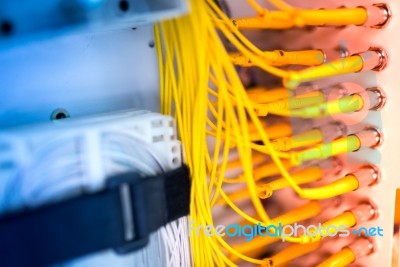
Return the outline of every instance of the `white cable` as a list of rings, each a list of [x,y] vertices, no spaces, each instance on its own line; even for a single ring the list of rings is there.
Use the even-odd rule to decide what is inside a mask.
[[[12,190],[12,194],[4,198],[0,207],[6,206],[15,209],[19,207],[32,207],[53,201],[59,201],[63,199],[76,196],[84,192],[86,187],[89,183],[86,156],[87,143],[85,142],[84,133],[78,133],[69,134],[65,130],[61,135],[52,137],[39,144],[35,144],[35,149],[32,156],[35,160],[21,170],[17,171],[8,186],[8,191]],[[124,256],[116,255],[113,251],[109,250],[68,262],[61,265],[69,267],[106,267],[113,266],[117,267],[146,266],[191,266],[190,260],[190,249],[188,245],[187,218],[181,218],[163,227],[151,235],[149,246],[144,249]],[[99,133],[101,155],[93,155],[101,158],[104,178],[126,172],[133,171],[145,176],[152,176],[169,170],[170,166],[167,155],[163,154],[151,144],[145,142],[134,134],[125,130],[110,129]],[[0,209],[0,212],[8,210]]]

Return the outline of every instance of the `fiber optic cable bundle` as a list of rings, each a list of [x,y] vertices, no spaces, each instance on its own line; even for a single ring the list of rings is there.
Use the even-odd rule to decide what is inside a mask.
[[[344,74],[383,70],[387,63],[387,53],[381,48],[374,48],[344,57],[338,54],[336,59],[326,63],[326,52],[322,49],[290,51],[281,50],[263,51],[244,35],[241,30],[282,29],[311,26],[346,26],[382,28],[390,18],[390,10],[384,5],[373,5],[354,8],[318,9],[309,10],[296,8],[280,0],[268,0],[276,9],[266,9],[254,0],[246,1],[258,15],[246,18],[229,18],[214,0],[197,1],[191,0],[191,14],[155,25],[155,37],[159,59],[161,106],[162,113],[174,116],[177,122],[179,137],[184,146],[184,155],[192,175],[191,208],[190,213],[191,231],[209,226],[228,225],[274,227],[298,224],[338,228],[344,225],[343,231],[348,231],[375,219],[377,212],[375,204],[352,199],[352,205],[345,204],[347,195],[380,182],[379,168],[369,162],[354,164],[345,158],[360,150],[374,150],[383,142],[380,129],[370,125],[355,130],[338,117],[381,109],[385,103],[385,93],[378,87],[366,88],[356,91],[350,90],[351,83],[338,82],[333,85],[321,87],[318,82],[326,78],[334,78]],[[374,242],[358,235],[343,238],[343,249],[329,250],[337,241],[330,230],[314,231],[295,236],[274,232],[268,237],[255,236],[246,241],[243,236],[219,235],[213,227],[211,233],[191,232],[190,239],[194,266],[235,266],[247,263],[262,266],[324,266],[346,266],[373,253]],[[238,68],[256,67],[281,80],[279,85],[261,85],[251,90],[243,85],[238,72]]]
[[[79,119],[66,119],[54,122],[3,130],[0,133],[2,173],[1,180],[3,184],[0,196],[0,231],[3,237],[0,245],[1,263],[10,266],[32,266],[41,266],[45,263],[55,266],[133,266],[179,266],[190,266],[187,216],[178,217],[150,234],[149,245],[142,249],[127,250],[122,256],[109,249],[95,250],[103,240],[101,236],[113,238],[122,234],[112,231],[113,222],[118,222],[119,218],[113,217],[105,229],[100,229],[107,217],[98,220],[88,226],[96,232],[98,227],[102,232],[86,240],[91,235],[84,232],[71,232],[80,229],[79,221],[85,220],[87,225],[91,218],[99,218],[104,214],[119,212],[120,208],[111,208],[110,197],[101,198],[109,191],[102,191],[110,186],[111,177],[128,174],[124,179],[127,184],[133,172],[139,179],[150,183],[160,175],[165,175],[181,166],[180,142],[176,138],[175,124],[171,117],[145,111],[129,110]],[[169,208],[178,216],[189,202],[189,180],[181,180],[180,184],[174,185],[178,180],[168,176],[171,182],[162,180],[161,187],[154,181],[149,190],[144,184],[139,191],[148,195],[150,199],[156,201],[153,195],[164,196],[163,190],[170,190],[172,195],[178,194],[174,208],[163,207],[170,199],[166,193],[163,203],[157,203],[147,210],[140,211],[150,216],[146,224],[151,225],[158,218],[153,214],[165,214]],[[41,227],[41,216],[51,224],[55,224],[57,232],[53,232],[44,226],[41,240],[30,240]],[[59,249],[68,241],[69,235],[74,235],[80,240],[77,244]],[[132,239],[138,238],[136,231],[141,229],[138,218],[134,218],[132,233]],[[65,263],[53,262],[58,257],[64,258],[70,251],[80,257],[76,259],[66,257]],[[79,250],[87,245],[92,246],[95,253],[88,256]],[[6,255],[6,251],[13,248],[21,237],[25,245]],[[92,210],[96,197],[103,201],[100,210]],[[146,201],[143,196],[138,196],[130,205],[140,207],[140,201]],[[85,215],[73,210],[84,210],[87,205],[90,212]],[[24,217],[29,229],[24,228],[24,221],[12,215]],[[132,185],[130,196],[134,198],[135,190]],[[10,234],[13,241],[4,245]],[[139,217],[138,208],[132,208],[133,212]],[[7,219],[14,222],[8,229]],[[57,222],[66,221],[67,225],[57,225]],[[86,196],[87,200],[80,200],[80,196]],[[52,206],[56,215],[52,218]],[[56,235],[55,240],[51,240],[52,234]],[[54,247],[55,256],[49,246]],[[126,226],[129,218],[124,217]],[[38,249],[48,246],[45,251]],[[29,246],[33,241],[37,246]],[[144,247],[146,242],[137,247]],[[180,175],[178,171],[172,175]],[[142,229],[140,234],[146,234]],[[12,258],[15,253],[18,258]],[[27,236],[20,236],[22,232]]]

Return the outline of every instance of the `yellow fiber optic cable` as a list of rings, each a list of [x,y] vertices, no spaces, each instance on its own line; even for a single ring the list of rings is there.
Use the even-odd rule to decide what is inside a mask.
[[[322,177],[323,173],[320,167],[316,166],[312,166],[298,171],[291,174],[292,178],[300,185],[310,183],[318,180]],[[268,198],[272,196],[273,192],[290,186],[285,178],[278,178],[269,183],[257,185],[257,191],[260,198]],[[363,186],[367,186],[372,184],[378,180],[379,174],[377,173],[375,168],[369,168],[370,172],[364,170],[368,168],[362,168],[359,172],[356,173],[357,177],[361,176],[358,180],[359,187]],[[330,194],[326,194],[321,193],[319,198],[325,198],[334,197],[335,193]],[[304,196],[309,189],[302,189],[302,196]],[[346,184],[341,185],[346,187],[351,186]],[[336,194],[341,194],[338,191]],[[307,198],[314,199],[308,196]],[[360,179],[362,179],[361,183]]]
[[[284,176],[289,181],[290,181],[292,187],[298,192],[302,191],[301,190],[294,182],[293,180],[284,168],[281,163],[277,158],[277,154],[275,156],[273,151],[271,151],[271,155],[274,161],[278,166],[278,167]],[[210,1],[207,2],[212,6],[214,11],[222,18],[226,20],[226,19],[223,14],[221,16],[221,12],[216,8],[215,4]],[[235,31],[235,36],[239,37],[240,40],[244,43],[248,44],[248,41],[241,36],[241,35],[236,32]],[[249,46],[256,54],[260,54],[260,53],[254,46],[250,44]],[[267,140],[263,138],[263,140],[265,143],[268,149],[271,150],[268,140]],[[224,27],[219,27],[222,32],[223,30],[224,34],[224,35],[228,36],[230,35],[226,33],[226,30],[224,33]],[[249,113],[250,117],[254,120],[254,116],[250,111]],[[234,44],[239,47],[244,48],[237,42]],[[236,41],[231,38],[227,38],[232,41]],[[272,71],[272,68],[268,68],[270,69],[266,71]],[[279,76],[281,74],[275,73]],[[246,101],[246,98],[242,100]],[[284,73],[283,76],[285,75]]]
[[[321,50],[314,50],[294,51],[290,51],[276,50],[274,51],[268,51],[264,52],[264,56],[262,59],[266,61],[268,65],[269,64],[275,66],[297,65],[310,66],[316,66],[320,65],[324,63],[326,58],[325,53]],[[230,55],[231,59],[234,64],[246,67],[254,66],[250,59],[240,53],[234,53]]]
[[[274,102],[267,103],[263,104],[254,104],[255,113],[259,116],[265,116],[269,113],[280,115],[281,114],[287,115],[291,114],[292,110],[297,109],[305,108],[307,107],[311,108],[317,105],[325,105],[325,94],[320,91],[313,91],[296,96],[286,98],[282,98]],[[302,111],[294,111],[295,115]],[[321,107],[318,111],[322,110]],[[308,111],[308,108],[304,112]]]
[[[292,127],[290,123],[286,122],[281,122],[269,125],[268,125],[264,128],[264,132],[272,139],[289,136],[292,134]],[[259,141],[262,139],[257,129],[251,129],[253,128],[253,124],[249,124],[249,130],[251,130],[249,133],[251,142],[252,141]]]
[[[309,230],[314,232],[313,236],[307,234],[297,238],[291,237],[287,240],[290,242],[301,243],[307,243],[318,242],[327,237],[338,234],[338,231],[346,230],[359,224],[366,221],[370,220],[376,216],[376,212],[374,208],[369,204],[360,204],[360,205],[335,217],[321,224],[321,229],[318,231]],[[334,227],[331,226],[336,226],[336,230]]]
[[[321,160],[325,159],[342,154],[346,154],[346,153],[355,151],[361,148],[361,144],[360,139],[355,135],[348,135],[350,136],[343,137],[326,144],[320,144],[308,149],[302,151],[296,152],[291,152],[291,162],[294,166],[298,166],[306,161],[315,160]]]
[[[317,267],[344,267],[349,265],[359,259],[368,255],[372,253],[374,249],[374,244],[366,238],[362,237],[361,238],[357,238],[354,242],[347,246],[343,248],[338,252],[334,254],[327,259],[320,263]]]
[[[283,137],[272,140],[271,143],[275,150],[280,151],[287,151],[298,148],[306,147],[312,145],[318,144],[323,142],[324,137],[322,131],[319,129],[314,129],[289,137]]]
[[[322,169],[318,166],[312,166],[292,173],[291,175],[295,182],[300,185],[310,183],[318,180],[322,178],[323,173]],[[273,192],[290,186],[286,179],[282,178],[279,178],[265,184],[261,184],[257,186],[257,191],[260,198],[270,198]]]
[[[270,148],[263,144],[260,145],[256,143],[258,140],[249,140],[248,141],[249,148],[255,151],[262,153],[266,155],[270,155],[275,154],[278,158],[285,159],[290,159],[291,155],[287,152],[273,151],[271,152]],[[232,140],[229,144],[229,148],[238,148],[242,142],[238,141],[237,138],[232,137],[231,140]],[[215,137],[218,135],[214,132],[206,130],[206,134]],[[220,134],[222,138],[225,138],[224,134]],[[259,140],[259,141],[263,141],[261,140]],[[258,134],[257,137],[259,136]]]
[[[323,262],[317,265],[317,267],[343,267],[347,266],[356,260],[355,255],[353,251],[349,248],[343,248],[342,250],[336,253]]]
[[[357,170],[352,173],[345,176],[329,184],[316,188],[309,188],[303,189],[303,191],[300,195],[300,197],[308,199],[323,199],[335,197],[358,189],[359,188],[369,186],[373,184],[379,180],[380,175],[378,170],[379,169],[372,165],[366,165]]]
[[[247,29],[289,29],[294,27],[294,23],[288,20],[286,21],[275,20],[272,18],[268,16],[258,16],[256,17],[238,18],[230,20],[230,24],[238,30]]]
[[[260,153],[256,152],[253,152],[252,157],[252,161],[253,165],[258,165],[266,161],[267,158],[265,154]],[[240,158],[236,159],[234,159],[227,162],[226,168],[229,169],[241,168],[242,167]]]
[[[207,86],[209,68],[208,63],[207,48],[201,45],[199,38],[207,39],[207,27],[212,27],[211,23],[204,19],[207,15],[203,4],[196,1],[191,1],[196,11],[189,16],[169,22],[163,22],[159,31],[156,27],[158,34],[163,37],[162,44],[167,52],[159,57],[161,61],[160,73],[163,77],[161,87],[165,91],[162,95],[162,110],[167,113],[171,113],[171,104],[175,102],[175,115],[177,119],[180,132],[180,137],[186,148],[186,159],[191,169],[192,174],[191,217],[198,224],[212,224],[211,212],[209,206],[203,199],[209,200],[209,190],[201,181],[206,175],[205,156],[206,138],[205,133],[206,117],[199,114],[206,114]],[[230,266],[235,266],[224,256],[219,246],[227,246],[215,238],[196,237],[191,234],[192,253],[195,266],[213,266],[215,262],[224,263]],[[187,46],[177,47],[187,42],[197,44],[198,49],[195,57],[181,57],[180,53],[185,51],[189,52]],[[196,25],[196,31],[186,30],[190,25]],[[183,90],[183,88],[205,88],[202,90]],[[191,118],[192,113],[197,115],[192,125]],[[197,32],[193,35],[188,35],[187,32]],[[183,81],[178,82],[175,77],[179,77]],[[175,75],[174,69],[178,71],[179,75]],[[175,27],[178,20],[180,27]],[[185,34],[178,34],[181,29]],[[257,264],[263,261],[252,261]],[[217,125],[217,129],[221,129],[221,125]],[[195,138],[196,142],[188,141]],[[180,63],[175,65],[175,59]],[[157,45],[161,45],[160,39]],[[162,53],[162,49],[157,50]]]
[[[285,237],[281,236],[281,238],[289,242],[294,243],[299,243],[303,244],[316,242],[320,241],[326,237],[339,235],[340,236],[347,236],[347,234],[340,231],[348,231],[347,229],[352,227],[363,222],[368,221],[376,217],[376,211],[372,205],[367,203],[365,204],[360,204],[356,207],[351,210],[343,212],[343,213],[321,224],[319,228],[315,230],[313,229],[309,229],[309,233],[307,235],[306,233],[301,236],[293,237],[295,236],[287,236]]]
[[[257,149],[270,156],[277,170],[297,193],[302,193],[301,189],[287,171],[291,164],[280,159],[289,155],[275,151],[270,143],[270,138],[254,111],[252,104],[220,39],[215,30],[216,27],[237,49],[241,53],[262,69],[282,78],[288,78],[288,72],[270,65],[259,57],[264,54],[238,31],[226,23],[230,22],[212,0],[202,1],[191,0],[192,12],[187,16],[163,22],[156,27],[157,52],[160,60],[160,86],[162,90],[162,112],[175,116],[179,131],[179,137],[185,147],[185,159],[191,170],[192,182],[190,218],[197,225],[214,225],[212,210],[213,203],[221,196],[232,210],[251,222],[268,225],[271,221],[265,208],[258,197],[254,177],[252,157],[253,151]],[[210,266],[221,265],[236,266],[224,252],[254,264],[263,264],[263,260],[255,259],[242,254],[218,236],[210,237],[190,235],[194,266]],[[222,187],[230,149],[235,144],[243,169],[242,179],[246,184],[249,198],[260,220],[255,220],[242,211],[229,200]],[[249,122],[253,123],[263,145],[256,146],[251,141]],[[211,148],[208,143],[209,138],[206,134],[209,130],[207,124],[212,125],[214,133]],[[210,94],[217,99],[216,103],[210,105]],[[191,50],[196,46],[196,54]]]
[[[251,142],[250,144],[250,148],[258,152],[264,153],[271,156],[273,155],[279,158],[279,161],[282,167],[283,167],[283,160],[289,160],[291,157],[290,152],[285,152],[275,151],[269,142],[268,145],[263,144],[259,144]],[[259,142],[263,141],[264,140],[260,140]],[[276,161],[273,162],[276,164]],[[272,152],[271,150],[272,148]]]
[[[309,202],[287,212],[282,215],[278,216],[271,220],[270,219],[270,224],[273,225],[280,225],[278,224],[287,225],[292,224],[296,222],[302,221],[313,217],[317,215],[322,211],[322,207],[320,202],[316,201],[309,201]]]
[[[296,218],[301,220],[302,216],[308,216],[309,212],[321,212],[321,207],[319,206],[315,207],[316,203],[317,205],[320,203],[311,202],[307,203],[311,206],[304,205],[292,211],[288,214],[274,218],[277,220],[269,221],[268,219],[269,224],[258,220],[250,216],[245,213],[240,209],[222,192],[221,195],[229,206],[236,212],[249,222],[259,226],[268,227],[272,225],[278,226],[286,223],[289,224],[290,220],[294,220]],[[280,238],[274,237],[263,237],[260,242],[255,241],[256,244],[262,242],[262,245],[266,245],[273,243],[280,240]],[[230,254],[230,258],[234,259],[235,261],[239,259],[243,259],[243,257],[237,257],[239,253],[239,255],[243,255],[240,251],[235,249],[237,247],[235,246],[231,248],[237,253]],[[287,241],[298,243],[304,242],[304,240],[298,238],[286,237]],[[251,249],[255,246],[249,246],[252,254],[257,251]],[[239,249],[243,249],[243,246],[248,247],[247,243],[241,245]],[[255,239],[259,240],[261,237],[256,237]],[[307,210],[303,210],[304,207]],[[363,217],[364,220],[367,217]],[[263,246],[261,246],[261,251],[262,249]]]
[[[278,226],[279,223],[283,226],[291,224],[305,220],[316,216],[321,213],[322,207],[318,201],[311,201],[284,214],[275,218],[271,221],[269,225],[273,225]],[[249,256],[256,257],[260,255],[267,245],[271,244],[280,240],[279,237],[263,236],[256,236],[255,238],[248,242],[233,246],[234,249],[241,253]],[[229,258],[236,262],[239,259],[233,255],[229,255]]]
[[[282,122],[266,126],[268,125],[264,124],[265,129],[263,129],[265,133],[270,135],[270,138],[274,138],[272,139],[288,136],[292,133],[292,129],[290,124],[286,122]],[[248,123],[249,129],[249,136],[250,140],[248,141],[254,142],[261,141],[262,138],[258,130],[252,128],[252,124]],[[207,131],[207,135],[216,136],[216,131],[217,127],[207,118],[207,123],[214,131]],[[261,146],[250,143],[250,146],[255,149],[266,154],[270,154],[265,148],[265,146]],[[231,135],[232,140],[231,144],[231,148],[237,146],[236,139]],[[225,138],[227,133],[223,132],[221,134],[221,138]]]
[[[312,67],[305,70],[299,71],[290,71],[288,78],[284,79],[284,86],[290,89],[295,89],[300,83],[305,82],[316,80],[348,73],[353,73],[361,71],[363,67],[363,59],[357,55],[344,58],[315,67]]]
[[[312,182],[317,181],[322,178],[323,173],[322,169],[318,166],[312,166],[292,173],[291,176],[298,185],[306,184]],[[285,178],[278,178],[269,183],[263,184],[257,184],[257,192],[259,197],[265,199],[263,198],[268,198],[272,196],[273,192],[285,188],[290,187],[290,185]],[[246,188],[244,188],[229,194],[229,198],[233,201],[239,201],[244,199],[248,197],[248,192]],[[221,198],[219,204],[225,203]]]
[[[297,88],[299,84],[303,82],[307,82],[330,77],[345,74],[359,72],[365,70],[371,70],[378,69],[382,68],[383,61],[382,56],[382,51],[370,50],[368,51],[351,56],[339,59],[338,60],[326,63],[319,66],[311,67],[307,69],[299,71],[289,71],[288,77],[283,79],[285,87],[292,90]]]
[[[272,102],[274,102],[280,99],[289,97],[293,96],[293,91],[289,90],[285,88],[277,88],[269,89],[261,87],[256,87],[250,89],[246,91],[248,98],[254,103],[258,104],[262,104]]]
[[[324,199],[333,197],[347,193],[359,189],[359,182],[356,176],[349,174],[344,177],[337,180],[327,185],[322,186],[317,188],[309,188],[303,189],[303,192],[300,197],[310,199]]]
[[[223,147],[222,164],[218,166],[219,160],[219,151],[214,150],[214,161],[212,165],[211,173],[210,175],[211,181],[209,185],[209,194],[214,193],[211,199],[210,205],[212,208],[216,202],[222,189],[223,180],[221,176],[216,183],[217,176],[217,172],[221,173],[225,173],[227,165],[228,157],[230,150],[230,132],[231,128],[229,123],[225,127],[226,138],[225,138]],[[222,144],[222,139],[221,135],[222,126],[217,130],[216,141],[216,147],[220,147],[220,141]],[[220,112],[216,117],[218,121],[221,121],[224,115]],[[218,98],[218,106],[220,109],[223,104],[223,100],[220,98]],[[213,188],[215,185],[215,191]]]
[[[244,188],[243,188],[234,192],[228,194],[228,198],[229,197],[231,201],[236,202],[242,201],[248,199],[249,193],[246,187]],[[219,199],[217,203],[220,204],[226,204],[223,198]]]
[[[259,13],[257,17],[241,18],[237,18],[232,21],[233,25],[239,29],[289,29],[294,27],[315,26],[326,26],[363,25],[367,23],[368,19],[368,10],[362,6],[357,8],[320,9],[310,10],[300,9],[273,11],[266,10],[262,13]]]
[[[321,230],[317,232],[314,231],[312,236],[306,234],[299,237],[288,237],[287,241],[296,243],[300,243],[304,244],[307,243],[320,242],[325,238],[331,236],[336,235],[338,230],[342,231],[352,227],[357,224],[357,218],[355,214],[351,211],[345,211],[345,212],[321,224]]]
[[[275,103],[259,104],[255,105],[255,109],[258,114],[265,115],[269,113],[282,116],[305,118],[321,118],[333,115],[357,112],[363,110],[374,110],[381,105],[382,101],[381,95],[372,89],[368,89],[362,92],[344,96],[337,99],[325,102],[321,99],[325,99],[324,95],[321,91],[321,96],[316,95],[314,96],[310,93],[305,94],[297,97],[291,97],[286,100],[284,99],[274,102]],[[288,101],[293,98],[292,102]],[[316,102],[321,101],[320,104]],[[304,95],[304,98],[300,97]],[[312,104],[313,100],[315,104]],[[307,107],[306,104],[310,104]]]
[[[366,23],[368,19],[368,12],[365,8],[361,7],[354,8],[347,8],[327,9],[305,10],[296,10],[294,17],[294,21],[295,25],[299,27],[306,26],[321,26],[330,25],[334,26],[351,25],[362,25]]]
[[[240,81],[232,65],[226,65],[227,75],[231,75],[232,80],[236,81],[241,90],[229,91],[232,93],[237,95],[237,105],[235,106],[237,109],[237,119],[230,106],[226,107],[227,115],[232,118],[232,127],[235,133],[237,142],[241,144],[237,146],[240,155],[243,157],[244,171],[244,176],[249,190],[250,196],[255,208],[263,221],[270,221],[261,203],[257,198],[252,172],[252,167],[250,162],[251,150],[248,142],[249,138],[247,126],[247,119],[246,108],[248,110],[249,103],[243,103],[242,99],[246,100],[246,94],[243,87],[240,86]],[[259,131],[262,131],[262,128],[258,121],[254,121],[256,124]],[[220,53],[216,53],[214,59],[220,59]],[[265,133],[262,140],[269,141]],[[249,116],[254,118],[255,117],[250,110]],[[221,43],[216,44],[221,48],[221,52],[223,48]],[[213,1],[208,4],[214,5]],[[221,84],[222,88],[226,86]],[[276,160],[276,156],[272,158]],[[216,36],[215,32],[212,33]],[[215,69],[217,72],[219,69]],[[223,73],[219,74],[223,76]]]
[[[400,189],[396,189],[395,207],[394,222],[394,224],[400,224]]]
[[[267,72],[279,77],[286,78],[288,75],[287,71],[283,70],[267,64],[262,60],[263,59],[258,58],[263,56],[263,52],[260,50],[253,44],[241,33],[236,28],[232,23],[228,17],[222,12],[212,0],[207,0],[207,2],[214,13],[209,14],[211,17],[215,17],[213,21],[215,25],[230,42],[244,55],[249,58],[256,65]]]
[[[278,138],[288,136],[292,134],[292,129],[290,123],[286,122],[282,122],[269,125],[268,126],[265,122],[261,122],[263,129],[263,130],[266,134],[270,135],[270,138]],[[250,141],[260,141],[262,138],[259,132],[252,123],[248,123],[248,129],[249,133]],[[207,133],[210,135],[216,136],[215,132],[216,128],[215,124],[210,121],[209,121],[208,125],[210,125],[212,129],[213,127],[214,132],[210,131]],[[222,134],[222,138],[224,138],[225,134],[223,132]],[[235,140],[234,138],[231,140]]]
[[[362,95],[358,94],[354,94],[352,95],[344,96],[342,98],[326,102],[298,109],[291,110],[277,109],[270,109],[269,112],[270,113],[278,115],[285,116],[304,118],[320,118],[338,114],[354,112],[360,111],[364,107],[365,101]]]
[[[254,174],[254,181],[258,181],[264,178],[280,174],[280,170],[278,166],[277,167],[275,163],[269,163],[265,164],[262,164],[264,165],[255,168],[253,172]],[[282,163],[286,170],[291,168],[291,164],[290,161],[283,160]],[[242,175],[237,178],[241,179]]]
[[[249,122],[248,125],[248,131],[251,136],[252,133],[256,133],[257,132],[257,128],[256,127],[253,123]],[[263,129],[267,129],[269,126],[266,121],[262,120],[264,121],[260,121],[261,125],[262,125]]]
[[[237,245],[232,246],[235,250],[242,254],[248,255],[250,257],[255,257],[253,258],[260,257],[265,251],[267,246],[276,242],[280,241],[280,238],[265,236],[266,237],[258,236],[254,238],[251,241]],[[240,261],[241,259],[233,255],[228,255],[229,259],[236,263]]]
[[[319,242],[315,242],[317,243],[301,244],[293,244],[287,247],[273,256],[268,258],[263,259],[266,263],[261,265],[261,267],[273,267],[280,266],[293,260],[300,257],[315,251],[316,250],[321,247],[321,243]]]
[[[246,38],[237,31],[233,33],[226,29],[226,25],[218,21],[215,21],[217,27],[232,44],[244,55],[249,58],[255,66],[257,66],[267,72],[279,77],[286,78],[289,76],[288,71],[281,69],[266,63],[262,58],[263,52],[250,43],[250,49],[240,42],[250,42]]]

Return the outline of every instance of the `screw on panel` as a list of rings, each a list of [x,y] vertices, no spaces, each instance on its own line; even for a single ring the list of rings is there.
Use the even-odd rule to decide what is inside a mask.
[[[6,20],[5,20],[0,23],[0,27],[2,35],[11,35],[13,31],[13,26],[11,22]]]
[[[55,109],[52,113],[51,116],[51,120],[58,120],[68,118],[70,117],[70,115],[68,111],[62,108],[57,108],[59,109]]]
[[[119,7],[121,11],[125,12],[129,10],[130,6],[129,7],[129,2],[126,0],[121,0],[119,3]]]

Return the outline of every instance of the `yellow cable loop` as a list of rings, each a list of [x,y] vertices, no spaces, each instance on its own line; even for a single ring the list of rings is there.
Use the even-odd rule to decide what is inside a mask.
[[[266,61],[266,63],[275,66],[299,65],[304,66],[317,66],[323,64],[325,61],[325,53],[321,50],[314,50],[294,51],[290,51],[277,50],[273,51],[265,51],[262,59]],[[250,59],[240,53],[232,53],[230,56],[232,61],[235,65],[239,65],[245,67],[254,66]]]
[[[292,244],[273,256],[268,258],[263,259],[266,263],[261,265],[261,267],[273,267],[280,266],[293,260],[300,257],[310,253],[313,252],[321,247],[321,242],[315,242],[317,243],[301,244]]]
[[[349,248],[343,248],[342,250],[329,257],[329,258],[317,265],[317,267],[343,267],[347,266],[356,260],[356,258],[354,252]]]
[[[321,179],[323,174],[322,169],[318,166],[313,166],[298,171],[291,174],[292,178],[294,179],[296,183],[300,185],[310,183]],[[272,196],[273,192],[282,189],[286,188],[290,186],[286,179],[282,178],[278,178],[268,183],[258,185],[257,188],[258,194],[260,198],[268,198]],[[306,188],[302,191],[307,190]]]
[[[286,88],[293,90],[297,88],[300,83],[307,82],[330,77],[339,75],[344,74],[353,73],[361,71],[363,67],[363,61],[362,57],[358,55],[347,57],[318,66],[299,71],[289,71],[288,77],[283,79],[284,84]]]

